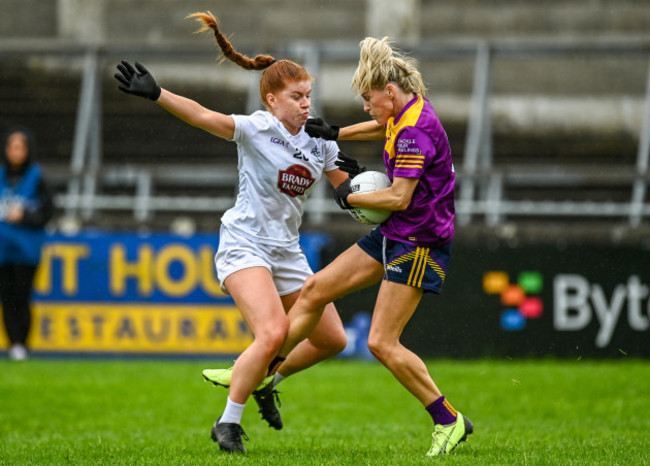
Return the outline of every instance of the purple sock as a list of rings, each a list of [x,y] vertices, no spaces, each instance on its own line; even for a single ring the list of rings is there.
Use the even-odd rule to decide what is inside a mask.
[[[448,425],[454,423],[457,417],[457,412],[445,398],[446,397],[442,396],[426,407],[426,409],[433,419],[434,424]]]

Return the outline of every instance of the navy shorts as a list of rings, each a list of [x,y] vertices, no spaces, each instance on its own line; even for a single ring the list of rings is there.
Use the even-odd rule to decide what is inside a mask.
[[[376,260],[384,265],[385,274],[384,279],[390,281],[404,284],[422,289],[426,292],[440,293],[446,277],[452,244],[448,244],[434,248],[419,246],[408,243],[392,240],[383,236],[380,227],[376,227],[367,235],[357,242],[358,246]]]

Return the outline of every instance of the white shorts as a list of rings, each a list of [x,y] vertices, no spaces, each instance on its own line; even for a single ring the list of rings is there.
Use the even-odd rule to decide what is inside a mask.
[[[302,289],[305,280],[314,273],[298,243],[289,247],[265,244],[233,231],[222,225],[220,229],[219,245],[215,258],[215,264],[218,278],[222,289],[227,293],[224,282],[229,275],[243,269],[260,266],[267,268],[270,272],[280,296],[287,295]]]

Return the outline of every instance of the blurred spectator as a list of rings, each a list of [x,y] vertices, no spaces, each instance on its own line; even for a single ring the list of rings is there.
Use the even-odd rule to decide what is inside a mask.
[[[5,140],[5,150],[0,172],[0,297],[2,305],[4,322],[10,344],[8,354],[10,359],[23,360],[28,357],[27,340],[31,324],[31,296],[34,277],[41,255],[41,248],[45,238],[44,227],[53,215],[53,205],[51,196],[42,176],[41,168],[33,162],[34,144],[31,132],[23,128],[8,131]]]

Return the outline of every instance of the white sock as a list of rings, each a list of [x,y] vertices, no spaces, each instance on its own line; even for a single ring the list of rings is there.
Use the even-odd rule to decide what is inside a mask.
[[[218,423],[233,423],[240,424],[243,413],[245,407],[245,403],[241,404],[234,402],[228,397],[226,406],[224,411]]]
[[[279,383],[283,381],[286,377],[282,375],[278,372],[277,371],[274,375],[274,378],[272,382],[272,386],[275,388]]]

